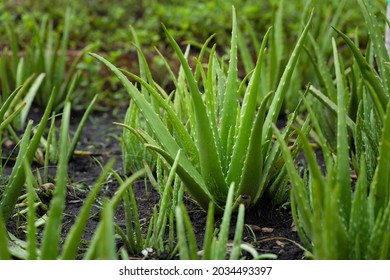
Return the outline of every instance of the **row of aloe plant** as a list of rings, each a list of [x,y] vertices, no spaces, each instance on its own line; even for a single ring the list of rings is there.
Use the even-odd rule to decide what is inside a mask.
[[[234,10],[231,52],[226,77],[220,65],[214,47],[210,50],[206,71],[202,67],[207,41],[195,63],[195,73],[191,71],[187,59],[167,30],[166,34],[181,63],[181,76],[174,80],[176,87],[174,92],[167,94],[156,85],[147,67],[142,77],[120,70],[98,55],[93,55],[115,73],[126,89],[148,124],[148,131],[122,124],[145,144],[148,149],[172,164],[177,153],[182,153],[177,172],[192,197],[205,209],[210,202],[224,210],[229,188],[239,185],[234,194],[235,208],[241,203],[252,208],[272,184],[270,178],[273,170],[266,169],[273,164],[282,175],[287,170],[292,185],[291,200],[293,214],[301,240],[314,258],[323,259],[368,259],[389,258],[388,234],[390,223],[388,171],[389,167],[388,124],[388,57],[382,34],[370,3],[358,0],[368,27],[372,44],[367,48],[366,59],[349,37],[334,27],[336,33],[351,49],[354,60],[350,68],[345,68],[334,40],[328,41],[332,44],[334,71],[325,67],[323,52],[308,30],[310,20],[299,39],[273,96],[267,95],[259,89],[265,47],[269,34],[265,35],[254,70],[239,83],[237,75],[237,44],[238,33]],[[311,37],[307,52],[316,72],[318,84],[308,87],[309,97],[299,96],[309,114],[301,129],[296,129],[297,136],[295,144],[289,148],[285,142],[291,137],[290,121],[282,135],[276,127],[271,129],[278,117],[284,96],[306,36]],[[310,133],[321,146],[326,168],[326,175],[322,174],[308,139],[309,121],[315,129]],[[294,163],[295,152],[302,144],[309,167],[304,177],[300,177]],[[334,140],[329,137],[329,127],[323,127],[327,117],[337,123]],[[141,85],[142,91],[129,81],[126,75]],[[351,173],[356,173],[358,177],[356,185],[352,184]],[[278,142],[272,145],[271,132],[276,135]],[[280,143],[284,159],[278,157]],[[188,248],[182,242],[183,251],[188,252]],[[326,115],[318,114],[319,110],[327,111]],[[297,118],[293,113],[289,119],[293,121]],[[278,178],[277,183],[283,182],[285,178]],[[241,92],[244,99],[239,103]],[[183,225],[177,229],[183,232]],[[355,149],[350,151],[349,146]]]
[[[57,96],[54,104],[57,109],[61,108],[64,104],[67,93],[78,71],[78,66],[81,60],[86,53],[91,50],[91,46],[84,47],[70,64],[68,60],[69,35],[72,19],[75,15],[69,8],[65,14],[64,23],[64,30],[60,37],[57,31],[53,29],[53,23],[49,21],[47,16],[43,18],[38,22],[33,22],[34,33],[30,42],[26,43],[20,41],[12,24],[5,27],[9,41],[10,50],[6,47],[3,51],[0,60],[0,67],[2,91],[5,99],[11,91],[23,84],[23,83],[30,86],[25,88],[27,92],[21,97],[26,103],[26,108],[15,123],[14,127],[19,130],[24,128],[26,118],[30,108],[34,102],[40,106],[45,107],[48,103],[54,86],[57,90]]]
[[[249,247],[241,244],[241,238],[245,208],[258,207],[273,200],[277,203],[283,202],[288,193],[287,182],[291,181],[290,201],[299,236],[312,257],[319,259],[389,259],[390,204],[389,199],[389,160],[390,112],[388,100],[388,58],[377,22],[372,13],[373,9],[364,0],[358,0],[372,38],[372,48],[367,48],[366,59],[353,42],[340,31],[336,31],[352,51],[355,62],[346,70],[335,43],[332,39],[335,85],[331,79],[333,71],[326,72],[319,49],[314,40],[310,39],[316,58],[312,59],[320,84],[309,87],[290,116],[282,133],[275,125],[305,41],[310,35],[311,15],[294,49],[274,93],[263,92],[260,81],[270,32],[264,37],[254,69],[239,82],[237,51],[240,40],[234,9],[231,48],[227,71],[223,62],[217,55],[215,46],[207,53],[208,42],[203,46],[192,73],[187,57],[166,29],[166,34],[181,64],[181,70],[177,79],[172,75],[176,89],[168,94],[155,83],[138,43],[134,44],[138,48],[141,73],[140,77],[117,68],[100,56],[92,54],[114,72],[128,91],[134,105],[129,109],[127,123],[120,125],[140,139],[156,158],[157,181],[153,176],[148,163],[140,170],[124,181],[111,169],[112,162],[105,168],[86,201],[74,226],[60,251],[60,233],[66,190],[66,176],[69,157],[68,139],[70,110],[70,97],[66,99],[62,117],[56,185],[44,230],[40,251],[35,237],[34,182],[30,165],[55,101],[53,96],[33,138],[29,142],[32,126],[30,122],[22,139],[18,158],[0,203],[0,236],[8,235],[3,223],[9,219],[25,180],[28,194],[28,236],[23,255],[10,249],[10,240],[0,237],[1,258],[13,256],[35,259],[75,258],[92,205],[108,173],[112,172],[121,185],[111,200],[104,200],[99,225],[83,258],[90,259],[103,258],[118,259],[115,237],[115,231],[125,244],[119,251],[121,258],[129,258],[128,254],[137,254],[149,246],[160,253],[167,249],[174,253],[178,251],[181,259],[197,259],[199,254],[191,224],[182,202],[183,185],[199,205],[209,210],[202,259],[225,258],[229,227],[232,211],[238,211],[236,231],[230,258],[239,259],[241,250],[247,250],[254,258],[275,257],[270,255],[260,256]],[[146,235],[142,235],[136,200],[131,187],[134,180],[146,173],[161,195],[159,214],[156,206]],[[318,116],[313,105],[318,99],[337,121],[335,150],[330,144],[322,125],[324,116]],[[309,140],[309,135],[319,143],[326,164],[326,175],[322,174]],[[122,199],[125,206],[126,220],[125,230],[114,223],[114,213]],[[294,161],[302,146],[305,153],[308,168],[302,179]],[[214,234],[213,223],[214,211],[224,214],[218,236]],[[300,128],[294,128],[303,103],[309,115]],[[142,114],[147,124],[142,127],[131,127],[138,112]],[[175,216],[178,238],[177,248],[173,244],[173,224]],[[4,113],[18,93],[18,88],[4,104]],[[350,172],[356,172],[358,179],[353,187]],[[18,112],[7,117],[2,116],[6,126]],[[169,236],[167,245],[162,241],[167,228]],[[129,80],[126,76],[140,85],[141,89]],[[378,65],[379,73],[375,69],[374,62]],[[203,68],[205,56],[207,68]]]
[[[328,87],[324,86],[320,89],[310,88],[313,95],[325,105],[334,115],[337,120],[336,141],[336,152],[331,153],[320,119],[313,111],[309,102],[305,102],[310,115],[312,125],[322,150],[326,165],[326,175],[322,174],[314,152],[305,136],[297,128],[297,133],[302,136],[304,149],[309,168],[303,179],[299,176],[285,142],[278,131],[273,129],[282,147],[292,185],[291,200],[293,215],[301,239],[314,258],[321,259],[390,259],[389,232],[390,228],[389,173],[389,146],[388,142],[390,125],[389,119],[388,84],[389,71],[387,65],[389,58],[378,21],[374,14],[372,4],[362,0],[357,0],[366,21],[371,40],[364,56],[356,45],[360,42],[354,42],[336,28],[336,34],[340,36],[353,54],[354,60],[348,71],[343,68],[343,62],[337,49],[335,41],[333,41],[333,57],[337,83],[328,83]],[[331,99],[329,89],[335,90],[336,101]],[[356,176],[354,185],[352,180]],[[324,76],[319,77],[324,80]]]
[[[36,94],[42,93],[42,98],[46,98],[45,90],[38,91],[45,76],[42,74],[34,81],[34,74],[24,82],[24,59],[19,59],[19,52],[13,29],[8,28],[12,44],[11,63],[5,50],[2,60],[2,79],[4,103],[1,110],[1,136],[6,127],[13,135],[15,140],[20,146],[18,155],[11,174],[4,182],[4,190],[1,194],[0,209],[1,259],[15,258],[26,259],[72,259],[77,258],[84,230],[89,218],[89,212],[109,173],[113,173],[120,184],[119,190],[113,198],[104,202],[101,214],[101,220],[87,251],[83,255],[85,259],[93,258],[112,259],[117,258],[119,253],[122,258],[128,258],[128,254],[138,254],[146,248],[153,248],[159,253],[168,250],[175,254],[179,248],[181,258],[187,258],[182,246],[174,247],[174,208],[182,209],[183,184],[175,174],[180,153],[170,169],[168,178],[163,185],[166,167],[162,167],[162,160],[157,160],[158,180],[154,179],[151,171],[147,163],[144,169],[137,171],[125,181],[112,169],[113,161],[108,163],[87,197],[74,225],[61,246],[62,241],[61,232],[66,197],[68,164],[76,147],[87,118],[96,100],[96,96],[90,103],[72,140],[70,139],[69,125],[72,95],[79,79],[78,74],[74,78],[68,90],[65,83],[57,90],[53,87],[45,112],[38,127],[34,129],[30,120],[20,140],[13,129],[21,130],[24,126],[24,121],[10,124],[16,118],[27,119],[28,109],[24,107],[30,107]],[[142,236],[139,216],[131,184],[145,173],[161,195],[160,214],[155,207],[146,236]],[[26,241],[20,239],[7,231],[5,226],[15,212],[22,216],[26,214]],[[48,44],[43,46],[46,25],[44,20],[39,37],[41,48],[37,49],[38,66],[45,62],[45,66],[54,67],[49,58],[43,59],[43,53],[51,54],[52,41],[48,38]],[[33,160],[39,160],[38,145],[42,143],[45,150],[43,162],[44,168],[44,179],[34,177],[31,165]],[[122,199],[125,206],[126,222],[125,231],[113,222],[114,213]],[[55,122],[57,115],[54,108],[63,108],[59,139],[57,137]],[[48,178],[48,164],[57,164],[56,178],[50,184]],[[44,189],[51,198],[49,207],[41,201],[40,190]],[[222,229],[224,234],[220,236],[226,244],[229,224],[228,215]],[[68,28],[65,29],[60,61],[65,62],[65,47]],[[235,254],[231,257],[239,258],[241,234],[237,234]],[[115,242],[116,238],[115,233],[123,240],[125,246],[117,252]],[[37,207],[48,212],[37,220]],[[169,228],[169,241],[167,245],[163,239],[166,228]],[[48,137],[44,138],[44,130],[51,119]],[[58,98],[66,88],[69,92],[62,103],[63,97]],[[12,94],[8,95],[9,89],[22,83]],[[42,227],[42,237],[37,239],[38,227]],[[73,77],[74,65],[68,77]],[[182,227],[182,221],[178,219],[178,227]],[[172,198],[176,202],[169,208]],[[240,220],[242,232],[243,216]],[[171,189],[172,180],[176,187]],[[187,223],[187,230],[192,230]],[[68,27],[69,14],[66,21]],[[64,70],[60,65],[59,71]],[[33,129],[35,134],[31,138]],[[53,35],[50,31],[49,38]],[[256,258],[256,253],[252,252]]]

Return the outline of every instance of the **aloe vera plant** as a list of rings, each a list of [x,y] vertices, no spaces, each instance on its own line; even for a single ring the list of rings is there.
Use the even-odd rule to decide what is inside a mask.
[[[33,100],[41,106],[47,106],[53,86],[57,89],[57,96],[54,104],[57,109],[61,108],[64,104],[69,89],[77,71],[77,67],[82,58],[91,48],[91,46],[86,46],[69,65],[68,60],[68,53],[69,35],[73,13],[69,8],[65,13],[63,34],[60,38],[57,33],[53,28],[53,24],[49,21],[47,16],[42,17],[40,24],[33,22],[34,33],[30,45],[24,47],[25,55],[20,55],[19,45],[21,45],[15,33],[14,26],[10,25],[7,26],[7,31],[11,48],[10,58],[7,49],[1,59],[1,64],[2,86],[3,92],[8,93],[28,79],[34,77],[34,84],[24,98],[29,101],[27,103],[29,109]]]
[[[177,172],[189,192],[205,210],[211,200],[218,210],[224,208],[229,187],[233,182],[238,186],[234,196],[234,201],[243,201],[250,206],[255,205],[266,189],[270,173],[270,164],[280,158],[269,157],[272,133],[271,124],[275,122],[280,112],[284,96],[310,26],[310,20],[304,29],[291,56],[274,95],[261,93],[258,87],[268,34],[264,38],[255,68],[249,78],[249,84],[239,83],[237,69],[237,29],[236,16],[233,9],[233,27],[228,74],[224,74],[217,61],[214,47],[210,54],[207,73],[202,69],[200,61],[197,63],[195,76],[192,72],[187,60],[176,42],[164,27],[169,41],[180,61],[186,81],[187,82],[175,90],[183,94],[184,106],[190,115],[185,126],[179,119],[170,101],[172,97],[164,98],[160,93],[150,74],[147,81],[132,75],[149,93],[153,98],[149,100],[130,82],[122,72],[105,59],[95,54],[91,54],[105,64],[119,79],[145,118],[153,133],[149,135],[140,129],[127,127],[143,141],[150,150],[158,153],[167,161],[172,164],[178,151],[182,150],[178,165]],[[240,89],[246,92],[241,106],[239,100]],[[164,112],[164,116],[160,116],[155,109],[156,103]],[[257,109],[257,99],[260,95],[262,104]],[[270,105],[267,111],[267,106],[270,101]]]
[[[274,131],[281,145],[290,179],[293,186],[291,193],[291,201],[293,216],[301,239],[316,259],[388,259],[390,255],[389,239],[390,219],[390,205],[389,192],[390,188],[388,170],[390,157],[388,141],[390,126],[389,118],[390,112],[388,103],[379,145],[379,158],[372,181],[368,180],[366,170],[367,166],[366,157],[362,154],[356,171],[358,175],[356,185],[353,192],[350,165],[350,157],[348,145],[347,112],[345,101],[345,87],[337,50],[335,42],[333,41],[337,94],[337,150],[335,156],[331,153],[327,146],[319,125],[318,119],[311,109],[309,103],[306,102],[313,125],[319,137],[326,165],[326,175],[322,174],[313,151],[306,136],[296,129],[302,138],[306,158],[310,169],[303,179],[299,176],[285,142],[275,127]],[[370,146],[363,147],[368,153]],[[356,145],[362,145],[358,141]]]

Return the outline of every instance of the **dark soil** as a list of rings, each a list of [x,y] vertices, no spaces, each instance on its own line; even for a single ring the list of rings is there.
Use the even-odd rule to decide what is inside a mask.
[[[115,157],[116,161],[114,168],[119,174],[123,175],[121,156],[120,138],[122,129],[112,124],[113,121],[123,121],[124,110],[95,112],[91,115],[80,140],[77,150],[84,151],[83,155],[74,155],[69,164],[69,185],[62,231],[65,238],[74,222],[90,188],[101,173],[101,168],[98,161],[104,165],[110,158]],[[252,211],[246,213],[243,241],[251,245],[260,253],[272,253],[277,255],[279,259],[304,259],[304,251],[296,244],[300,242],[294,227],[289,206],[276,209],[263,209],[260,214]],[[144,231],[147,227],[154,207],[159,201],[159,194],[151,187],[145,187],[144,180],[133,185],[137,200],[140,216],[145,222]],[[99,221],[99,214],[102,198],[105,196],[112,197],[118,186],[117,182],[110,178],[102,189],[101,194],[95,203],[84,236],[85,244],[92,238],[95,229]],[[186,199],[187,209],[190,216],[200,249],[204,238],[206,217],[206,212],[193,203],[190,199]],[[10,232],[22,238],[24,234],[18,228],[21,223],[13,220],[7,225]],[[119,226],[125,224],[123,208],[119,206],[115,218]],[[74,112],[71,121],[71,126],[74,131],[80,119],[81,112]],[[3,154],[16,155],[9,142],[7,147],[3,147]],[[163,256],[149,254],[148,259],[160,259],[167,258],[168,254]],[[233,216],[231,224],[231,238],[233,238],[235,221]],[[32,118],[39,120],[39,110],[32,112]],[[221,218],[216,217],[216,227],[220,224]],[[6,174],[12,168],[12,164],[8,164]],[[143,256],[130,256],[136,258],[146,258]],[[54,167],[52,171],[53,177],[55,172]],[[80,258],[83,252],[81,248]]]

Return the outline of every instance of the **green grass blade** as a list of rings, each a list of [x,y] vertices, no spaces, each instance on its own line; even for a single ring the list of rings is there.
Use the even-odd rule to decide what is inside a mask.
[[[65,104],[61,123],[59,161],[56,177],[56,185],[48,214],[48,219],[43,233],[41,259],[55,259],[58,257],[61,231],[61,225],[64,212],[66,193],[67,174],[68,168],[68,144],[69,126],[71,105],[69,102]]]

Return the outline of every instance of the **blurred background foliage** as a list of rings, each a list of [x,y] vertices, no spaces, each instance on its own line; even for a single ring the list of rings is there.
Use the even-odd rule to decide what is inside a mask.
[[[88,45],[93,45],[93,52],[101,53],[113,63],[132,71],[137,71],[136,58],[129,26],[133,26],[137,33],[138,38],[156,76],[155,79],[163,85],[167,78],[166,73],[160,73],[163,63],[153,48],[157,47],[167,58],[172,54],[160,23],[166,26],[177,41],[182,44],[187,42],[203,44],[210,35],[216,34],[212,42],[217,44],[220,56],[227,55],[231,36],[231,6],[234,5],[237,11],[239,27],[254,58],[257,51],[253,42],[253,34],[259,39],[263,37],[267,29],[274,23],[281,6],[283,6],[282,27],[278,36],[283,39],[283,56],[288,57],[306,20],[307,10],[315,9],[315,20],[311,29],[314,39],[321,41],[338,9],[343,4],[342,16],[337,22],[337,28],[351,37],[358,37],[361,45],[366,47],[368,36],[360,9],[354,1],[324,0],[305,0],[293,1],[271,0],[163,0],[41,0],[2,0],[0,4],[0,50],[9,45],[6,29],[6,25],[13,25],[22,51],[33,40],[34,32],[34,22],[38,24],[45,15],[53,25],[53,29],[60,33],[63,29],[65,11],[69,8],[73,11],[69,33],[68,49],[71,55]],[[101,73],[101,67],[90,56],[85,56],[77,68],[89,72],[82,82],[92,96],[98,92],[104,92],[111,96],[110,100],[122,99],[111,94],[120,88],[117,81],[107,73]],[[313,80],[306,74],[313,75],[310,69],[304,69],[302,73],[297,73],[302,81]],[[378,8],[378,14],[385,11],[385,0],[372,0]],[[327,44],[325,52],[329,54],[326,58],[331,63],[331,44]]]
[[[17,25],[17,34],[27,43],[32,33],[32,20],[38,20],[46,13],[60,32],[66,8],[71,7],[75,12],[72,24],[70,48],[78,48],[91,43],[97,44],[103,50],[110,50],[129,47],[129,25],[133,25],[143,46],[155,45],[160,46],[166,43],[161,26],[161,22],[174,32],[174,37],[179,41],[196,41],[202,43],[212,34],[216,33],[218,46],[229,46],[231,26],[231,6],[235,5],[243,32],[248,29],[244,26],[250,24],[259,34],[260,39],[271,23],[274,13],[280,4],[284,1],[284,15],[283,24],[288,35],[294,40],[301,27],[303,11],[310,6],[316,7],[316,16],[323,20],[334,15],[335,11],[340,4],[340,0],[310,0],[290,1],[270,0],[266,1],[252,0],[201,0],[197,1],[187,0],[113,0],[109,1],[105,0],[3,0],[0,5],[0,21],[1,27],[12,22]],[[351,32],[356,28],[364,25],[360,11],[354,1],[348,1],[343,18]],[[6,32],[1,32],[1,43],[7,42],[4,37]],[[384,7],[384,0],[373,0]]]

